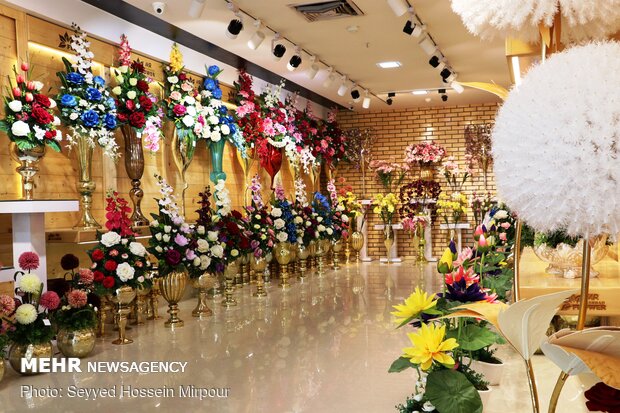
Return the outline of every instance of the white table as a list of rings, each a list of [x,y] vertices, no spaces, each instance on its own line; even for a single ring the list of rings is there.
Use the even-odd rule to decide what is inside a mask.
[[[47,286],[46,242],[45,229],[45,213],[79,211],[79,202],[75,200],[9,200],[0,202],[0,214],[12,214],[13,264],[15,268],[9,268],[0,271],[0,282],[11,281],[18,266],[18,258],[24,252],[36,252],[40,258],[40,268],[34,272],[41,277],[45,290]]]
[[[402,224],[393,224],[391,225],[394,232],[394,241],[390,250],[390,257],[389,262],[394,263],[398,263],[402,262],[402,258],[397,257],[397,238],[398,230],[402,230],[403,228]],[[374,226],[374,230],[379,230],[383,231],[386,226],[382,224],[378,224]],[[388,257],[383,257],[379,259],[381,263],[388,263]]]
[[[364,239],[364,243],[362,248],[360,251],[360,260],[363,262],[371,262],[372,258],[368,256],[368,231],[366,223],[367,220],[361,221],[361,219],[358,223],[358,229],[363,235]],[[372,200],[361,200],[360,202],[362,206],[365,210],[367,216],[367,211],[372,205]]]
[[[470,229],[470,224],[468,223],[446,224],[445,223],[440,225],[440,229],[445,230],[455,230],[457,235],[457,250],[459,254],[462,249],[462,230],[465,229]]]

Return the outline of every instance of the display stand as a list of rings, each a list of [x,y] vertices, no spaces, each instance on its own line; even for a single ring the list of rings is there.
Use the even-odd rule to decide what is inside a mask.
[[[440,225],[440,229],[445,230],[455,230],[457,235],[457,250],[459,253],[462,249],[462,230],[465,229],[470,229],[470,224],[468,223],[458,223],[456,224],[442,224]]]
[[[39,255],[40,265],[36,272],[40,277],[46,289],[47,282],[46,243],[45,220],[45,213],[79,211],[79,202],[75,200],[9,200],[0,202],[0,214],[12,214],[13,267],[18,266],[18,258],[24,252],[34,252]],[[13,280],[15,268],[9,268],[0,271],[0,282]]]
[[[362,248],[360,251],[360,260],[363,262],[371,262],[372,258],[368,256],[368,229],[367,220],[358,222],[358,229],[363,235],[364,239],[364,243]],[[372,200],[361,200],[360,202],[365,211],[367,217],[367,211],[372,204]]]
[[[402,224],[392,224],[392,228],[394,232],[394,241],[390,250],[390,255],[391,259],[389,261],[391,263],[401,263],[403,258],[397,257],[398,247],[397,243],[398,235],[398,230],[402,230],[403,228]],[[386,226],[382,224],[378,224],[374,226],[374,230],[379,230],[383,231]],[[386,257],[381,257],[380,260],[381,263],[388,263],[388,258]]]

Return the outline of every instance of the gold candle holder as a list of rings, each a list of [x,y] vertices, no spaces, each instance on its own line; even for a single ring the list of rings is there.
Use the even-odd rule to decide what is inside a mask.
[[[101,302],[98,314],[98,320],[97,337],[103,337],[105,334],[105,327],[108,317],[109,311],[113,309],[113,307],[110,301],[107,296],[100,297]]]
[[[192,317],[200,317],[198,318],[207,317],[213,315],[212,310],[208,306],[207,300],[207,296],[208,290],[214,286],[215,282],[215,278],[212,274],[204,273],[199,277],[192,280],[192,285],[198,292],[198,300],[197,305],[192,312]]]

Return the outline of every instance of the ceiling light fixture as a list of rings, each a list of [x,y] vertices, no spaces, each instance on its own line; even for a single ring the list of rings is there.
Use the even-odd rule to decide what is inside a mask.
[[[446,93],[446,89],[438,89],[438,92],[441,96],[442,101],[445,102],[448,100],[448,97]]]
[[[319,66],[316,62],[316,57],[314,56],[310,56],[310,60],[309,58],[311,64],[309,68],[308,67],[307,75],[310,80],[313,80],[317,75],[319,71]]]
[[[332,87],[331,86],[336,79],[336,76],[332,67],[329,67],[327,71],[327,76],[323,83],[323,87],[326,88]]]
[[[421,47],[426,54],[430,56],[434,54],[437,50],[437,46],[433,41],[428,35],[425,35],[419,42],[420,47]]]
[[[255,33],[254,33],[248,41],[248,47],[253,50],[257,50],[264,40],[266,36],[265,37],[265,33],[261,30],[262,26],[262,24],[260,20],[256,20],[253,25],[256,29]]]
[[[440,72],[440,74],[444,83],[450,83],[456,79],[456,75],[451,69],[445,68]]]
[[[389,69],[398,68],[402,66],[401,62],[397,61],[384,61],[386,62],[381,62],[377,63],[377,66],[383,69]]]
[[[231,39],[236,39],[239,34],[243,28],[243,21],[242,15],[237,7],[234,3],[230,2],[227,6],[229,10],[230,10],[235,14],[236,18],[231,20],[227,28],[226,35],[228,37]]]
[[[357,89],[355,84],[353,84],[352,87],[351,93],[350,93],[353,100],[356,103],[360,101],[361,97],[360,91]]]
[[[364,97],[362,104],[363,109],[369,109],[371,103],[371,99],[369,95],[369,91],[367,90],[365,90]]]
[[[460,83],[456,81],[452,81],[450,84],[451,88],[457,92],[459,94],[463,93],[464,92],[464,88]]]
[[[426,90],[415,90],[411,92],[414,95],[424,95],[428,94],[428,91]]]
[[[426,28],[418,22],[413,7],[410,7],[409,10],[410,17],[403,28],[403,32],[407,34],[416,38],[420,37]]]
[[[301,65],[302,61],[301,53],[302,53],[301,49],[298,45],[295,48],[295,53],[290,59],[288,65],[287,63],[287,68],[290,72],[294,71]]]
[[[347,83],[347,78],[344,74],[341,78],[341,84],[337,92],[338,95],[341,96],[345,96],[346,93],[349,88]]]
[[[286,47],[282,44],[277,42],[281,39],[281,35],[277,32],[272,40],[272,54],[274,58],[274,60],[278,61],[283,57],[286,52]]]
[[[387,0],[388,5],[390,6],[395,15],[399,17],[405,14],[408,10],[410,6],[406,0]]]
[[[206,0],[192,0],[188,12],[189,17],[194,18],[199,18],[202,13],[204,9]]]
[[[387,97],[386,103],[391,106],[393,103],[393,99],[396,95],[396,93],[394,92],[389,92],[388,95],[388,99]]]

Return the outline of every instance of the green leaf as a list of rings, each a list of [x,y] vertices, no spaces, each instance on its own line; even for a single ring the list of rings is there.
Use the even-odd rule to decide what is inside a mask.
[[[415,315],[408,318],[403,321],[396,327],[397,329],[412,322],[418,315],[418,314]]]
[[[496,341],[496,335],[487,328],[472,324],[468,324],[461,328],[460,336],[458,336],[458,330],[456,329],[448,331],[446,335],[449,338],[453,338],[457,340],[459,345],[459,350],[472,351],[476,351],[495,343]]]
[[[428,375],[425,395],[428,399],[440,412],[459,413],[482,413],[483,407],[481,399],[473,384],[468,381],[465,375],[455,370],[439,370],[433,372]]]
[[[30,141],[31,140],[18,138],[14,141],[18,148],[23,151],[32,149],[37,146]]]
[[[422,311],[422,313],[429,315],[443,315],[443,312],[439,311],[441,310],[433,309],[427,309]]]
[[[58,142],[54,140],[48,140],[47,143],[48,146],[54,150],[54,151],[59,152],[61,151],[61,148]]]
[[[7,122],[3,121],[0,121],[0,131],[7,133],[8,133],[9,129]]]
[[[388,373],[397,373],[412,367],[415,366],[411,363],[410,359],[405,357],[401,356],[393,362],[388,371]]]

